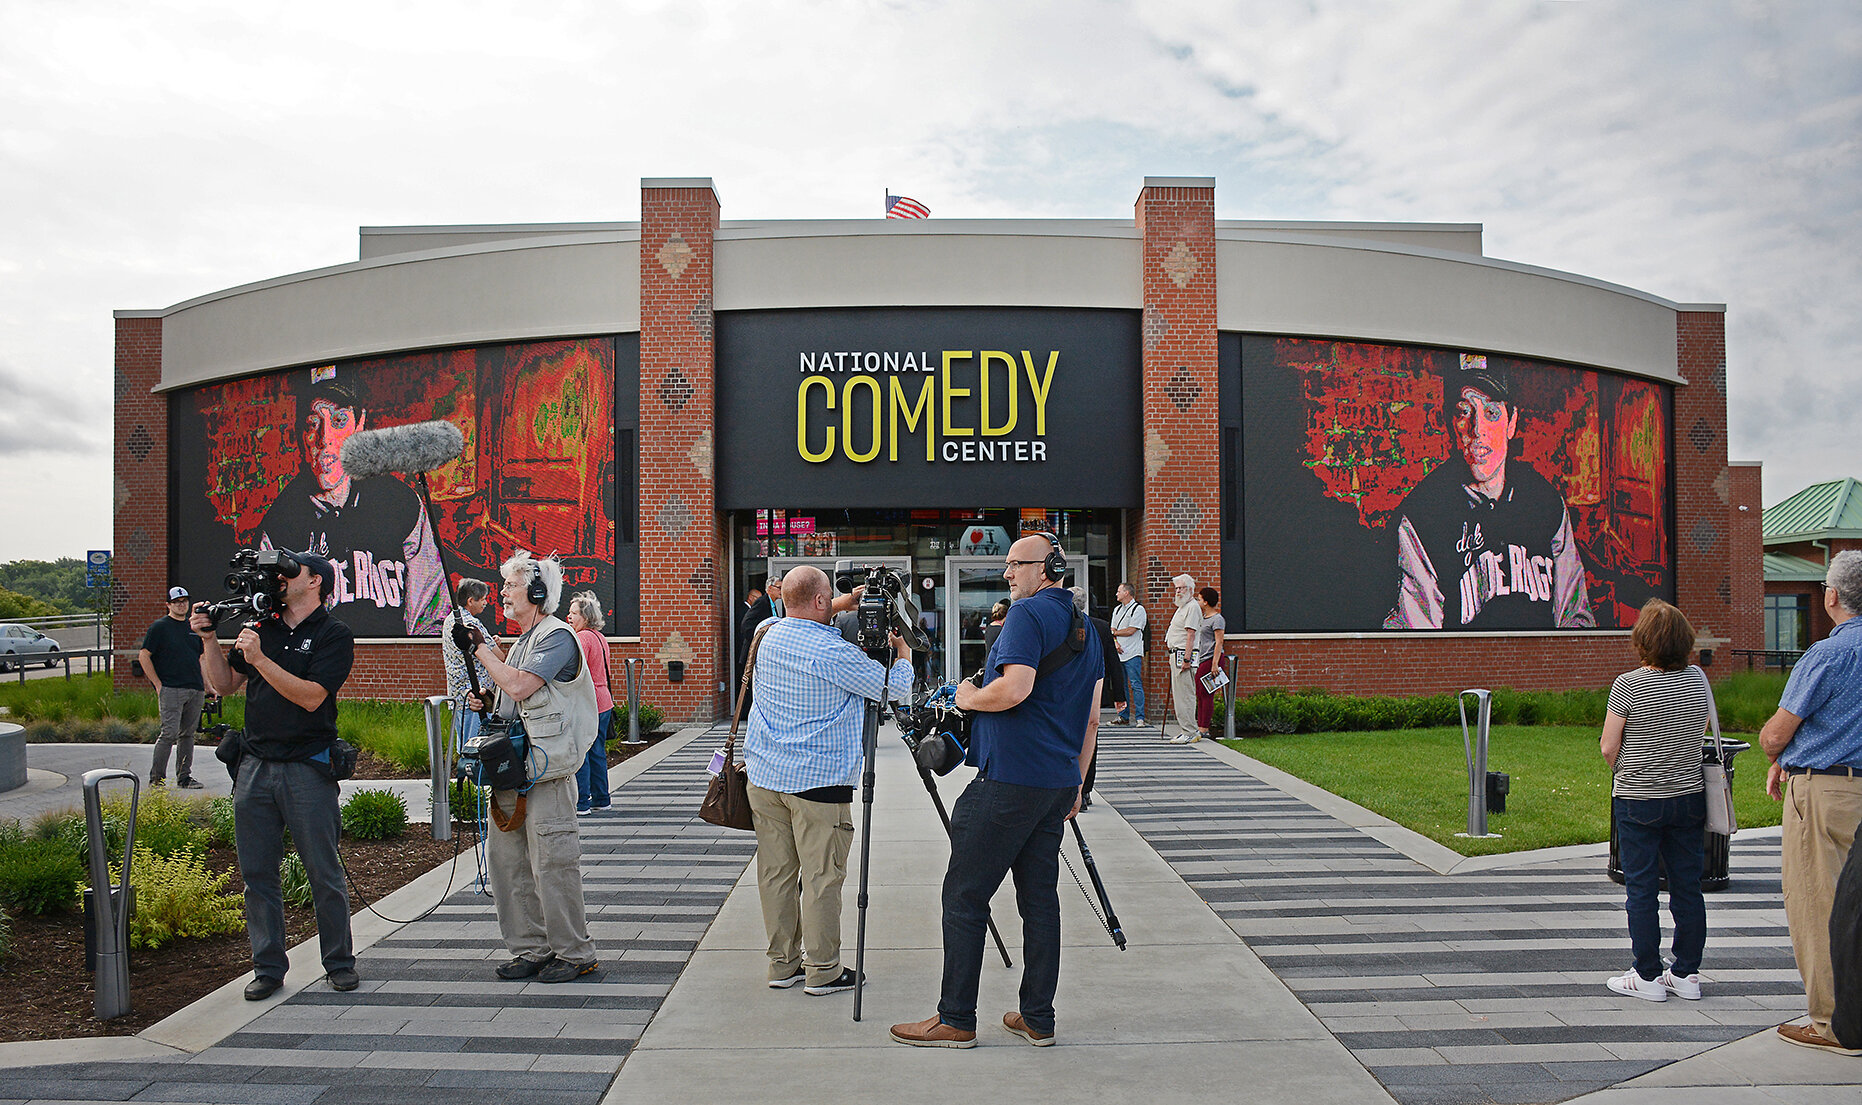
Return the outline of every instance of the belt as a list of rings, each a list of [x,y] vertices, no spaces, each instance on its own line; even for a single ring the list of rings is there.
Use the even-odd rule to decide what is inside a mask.
[[[1784,767],[1785,774],[1793,776],[1802,775],[1832,776],[1862,778],[1862,767],[1839,765],[1824,768]]]

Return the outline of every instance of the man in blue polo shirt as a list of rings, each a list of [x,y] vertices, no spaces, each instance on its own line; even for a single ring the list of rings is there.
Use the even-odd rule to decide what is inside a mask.
[[[1760,732],[1760,745],[1772,762],[1767,775],[1767,793],[1784,802],[1782,838],[1782,883],[1786,915],[1797,964],[1805,985],[1810,1025],[1781,1024],[1777,1032],[1790,1043],[1839,1054],[1862,1055],[1862,1050],[1842,1047],[1831,1031],[1836,995],[1829,933],[1836,884],[1862,818],[1862,617],[1862,551],[1848,550],[1833,556],[1826,573],[1822,603],[1835,625],[1828,638],[1811,645],[1792,672],[1777,711]]]
[[[979,772],[952,809],[952,853],[943,886],[943,980],[937,1015],[921,1022],[892,1026],[892,1039],[915,1046],[968,1048],[975,1045],[976,1007],[990,899],[1006,875],[1013,873],[1024,929],[1024,969],[1018,1011],[1004,1015],[1003,1028],[1039,1047],[1055,1040],[1054,1002],[1060,962],[1059,853],[1064,823],[1078,812],[1083,776],[1093,754],[1104,665],[1101,643],[1089,622],[1076,623],[1072,593],[1061,585],[1066,568],[1057,543],[1042,533],[1021,538],[1010,548],[1004,575],[1015,601],[987,658],[982,685],[959,683],[956,704],[974,715],[967,761]],[[1058,653],[1058,667],[1036,677],[1045,659]]]

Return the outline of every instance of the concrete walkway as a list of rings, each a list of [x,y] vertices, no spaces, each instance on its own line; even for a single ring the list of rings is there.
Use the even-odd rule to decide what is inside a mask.
[[[1776,839],[1740,834],[1731,891],[1710,897],[1707,1000],[1654,1006],[1609,995],[1600,982],[1627,958],[1618,889],[1603,879],[1595,849],[1522,856],[1465,869],[1375,815],[1301,787],[1220,746],[1164,746],[1151,731],[1108,728],[1100,767],[1101,797],[1081,821],[1132,946],[1120,954],[1062,869],[1063,960],[1057,1048],[1033,1050],[994,1023],[1014,1002],[1019,972],[985,961],[978,1049],[961,1052],[905,1048],[886,1039],[887,1026],[933,1013],[939,972],[938,890],[949,846],[897,737],[881,737],[863,1023],[851,1022],[851,994],[818,997],[766,988],[750,835],[707,827],[694,816],[716,735],[688,730],[615,769],[615,812],[582,820],[585,877],[602,971],[562,986],[496,982],[489,969],[502,955],[488,898],[458,887],[474,869],[469,855],[436,913],[406,926],[357,914],[362,990],[338,995],[319,982],[314,942],[297,950],[283,999],[243,1003],[242,979],[136,1037],[0,1047],[0,1100],[334,1102],[596,1105],[603,1102],[1077,1099],[1083,1101],[1464,1102],[1586,1100],[1615,1103],[1814,1102],[1862,1100],[1862,1062],[1785,1046],[1769,1026],[1801,1009],[1777,900]],[[378,907],[391,917],[411,917],[443,896],[451,872],[441,868]],[[1010,892],[996,911],[1018,965],[1020,939]],[[854,955],[856,858],[845,909],[846,960]]]

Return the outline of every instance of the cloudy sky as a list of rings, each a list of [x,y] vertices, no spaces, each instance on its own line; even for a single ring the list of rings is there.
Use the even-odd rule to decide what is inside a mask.
[[[1854,440],[1862,398],[1862,7],[1841,3],[1219,2],[1215,0],[804,0],[542,3],[520,15],[477,1],[272,4],[0,0],[0,560],[76,555],[110,545],[112,309],[161,307],[244,282],[355,259],[358,225],[637,219],[641,176],[712,176],[729,218],[877,217],[886,187],[927,202],[936,217],[1127,217],[1144,175],[1215,175],[1218,218],[1480,221],[1488,255],[1614,281],[1681,302],[1727,302],[1732,456],[1765,461],[1768,505],[1815,480],[1862,474]]]

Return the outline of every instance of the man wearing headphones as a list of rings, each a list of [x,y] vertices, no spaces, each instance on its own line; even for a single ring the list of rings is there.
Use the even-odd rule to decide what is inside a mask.
[[[574,630],[552,614],[562,599],[562,569],[555,559],[537,560],[521,549],[501,566],[503,612],[521,631],[505,659],[479,637],[473,650],[496,686],[496,713],[522,722],[529,784],[524,790],[494,790],[488,849],[491,883],[501,933],[512,959],[495,970],[500,979],[560,983],[586,976],[599,966],[586,921],[575,808],[577,799],[575,776],[597,734],[597,695]],[[482,708],[481,699],[467,695],[468,706]]]
[[[1024,969],[1018,1011],[1004,1014],[1003,1028],[1039,1047],[1055,1040],[1054,1002],[1060,960],[1059,852],[1064,822],[1078,812],[1083,776],[1094,750],[1104,661],[1096,630],[1085,620],[1076,621],[1072,593],[1060,585],[1068,567],[1055,538],[1036,533],[1013,543],[1003,572],[1015,600],[988,655],[981,685],[958,683],[956,705],[973,714],[972,741],[965,760],[979,772],[952,809],[951,858],[943,886],[943,980],[937,1015],[921,1022],[892,1026],[891,1039],[915,1046],[967,1048],[975,1046],[976,1007],[990,899],[1006,875],[1013,873],[1024,929]]]

